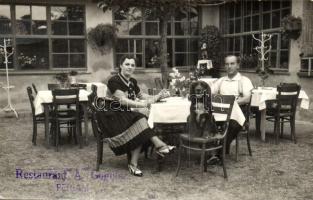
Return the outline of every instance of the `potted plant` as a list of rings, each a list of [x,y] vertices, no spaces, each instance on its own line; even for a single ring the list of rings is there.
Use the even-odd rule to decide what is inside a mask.
[[[62,72],[61,73],[57,73],[55,76],[55,78],[59,83],[61,86],[61,88],[67,88],[69,84],[69,82],[68,73]]]
[[[295,17],[291,15],[287,15],[289,16],[284,17],[281,22],[282,24],[283,29],[282,30],[283,38],[286,40],[290,39],[294,39],[296,40],[300,36],[302,28],[302,21],[300,17]]]
[[[93,28],[92,28],[88,31],[87,40],[90,46],[93,50],[98,51],[102,54],[105,54],[111,51],[112,47],[115,45],[117,36],[116,37],[117,28],[111,24],[100,24]]]

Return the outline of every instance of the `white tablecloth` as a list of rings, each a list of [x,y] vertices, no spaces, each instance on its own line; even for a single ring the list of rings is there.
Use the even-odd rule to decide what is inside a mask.
[[[263,110],[266,108],[266,104],[265,101],[267,100],[271,100],[276,99],[277,92],[277,88],[269,87],[265,88],[260,88],[252,90],[251,105],[252,106],[260,107],[259,108],[259,110]],[[305,109],[309,109],[309,98],[305,91],[301,90],[299,94],[299,99],[301,99],[300,107]]]
[[[190,106],[191,102],[184,98],[180,97],[171,97],[163,100],[167,101],[153,104],[151,106],[150,112],[148,120],[148,124],[152,129],[155,123],[183,123],[187,121],[187,118],[190,113]],[[240,108],[236,101],[235,101],[231,115],[231,119],[235,120],[241,125],[243,125],[245,121],[245,117]],[[213,113],[214,116],[216,121],[224,121],[226,120],[226,116],[224,115]]]
[[[98,86],[97,87],[97,96],[100,97],[105,97],[107,92],[107,86],[104,84],[100,82],[90,82],[86,83],[80,83],[82,84],[86,84],[87,88],[86,87],[87,91],[92,92],[91,90],[91,86],[94,85]]]
[[[43,90],[45,91],[38,91],[38,93],[34,101],[35,113],[35,115],[38,115],[44,112],[44,109],[42,103],[52,103],[53,100],[52,91],[48,90]],[[91,93],[91,92],[84,90],[80,90],[79,93],[79,101],[88,101],[88,97]]]

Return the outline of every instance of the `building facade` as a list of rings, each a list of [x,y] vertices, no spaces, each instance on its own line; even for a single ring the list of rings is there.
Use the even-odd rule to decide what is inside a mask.
[[[65,0],[61,1],[17,0],[0,0],[0,44],[2,45],[4,38],[9,39],[14,51],[13,55],[9,58],[10,80],[15,87],[12,91],[12,100],[21,110],[29,108],[25,87],[33,83],[40,89],[46,89],[47,83],[55,82],[53,76],[59,72],[73,70],[79,71],[79,81],[105,81],[118,64],[117,60],[125,54],[132,54],[138,59],[138,66],[136,76],[140,81],[144,90],[152,86],[154,77],[160,77],[159,58],[160,51],[159,47],[160,29],[157,14],[153,9],[130,8],[129,13],[108,11],[104,13],[91,0],[79,1]],[[255,48],[258,43],[251,36],[259,37],[262,32],[274,35],[268,45],[272,46],[266,63],[275,73],[268,78],[267,84],[274,86],[281,82],[299,82],[309,95],[313,97],[311,71],[313,67],[313,17],[313,2],[309,0],[264,0],[260,1],[244,0],[237,1],[217,6],[204,5],[196,9],[178,12],[168,21],[167,40],[168,66],[179,68],[183,71],[187,71],[194,67],[199,57],[199,49],[200,29],[208,25],[213,25],[219,28],[223,38],[222,55],[233,54],[240,56],[244,61],[240,71],[250,77],[255,85],[260,85],[260,79],[255,71],[258,64]],[[118,29],[118,37],[117,44],[110,53],[103,55],[92,50],[88,44],[87,39],[88,30],[100,23],[107,23],[114,24]],[[282,33],[282,19],[289,15],[302,18],[302,29],[300,37],[296,40],[285,40]],[[3,62],[3,57],[0,57],[0,82],[5,85],[5,66]],[[0,95],[0,105],[6,105],[6,95]],[[4,89],[0,94],[5,94]]]

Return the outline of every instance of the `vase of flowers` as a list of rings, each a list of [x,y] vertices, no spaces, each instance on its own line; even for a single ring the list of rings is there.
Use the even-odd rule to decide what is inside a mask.
[[[56,73],[55,78],[59,83],[62,89],[63,88],[68,88],[69,86],[69,78],[68,73],[62,72],[57,74]]]
[[[69,72],[68,75],[69,83],[72,84],[76,84],[77,83],[76,76],[78,73],[77,71],[73,70]]]
[[[176,96],[180,96],[185,97],[187,96],[189,91],[189,87],[191,82],[190,78],[186,78],[185,76],[181,75],[177,68],[173,68],[171,73],[169,73],[170,81],[170,89]]]

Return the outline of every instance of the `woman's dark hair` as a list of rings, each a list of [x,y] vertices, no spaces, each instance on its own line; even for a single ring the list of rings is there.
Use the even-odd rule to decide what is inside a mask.
[[[126,59],[134,59],[135,63],[136,66],[137,64],[137,59],[132,55],[125,55],[120,58],[118,67],[119,69],[119,73],[121,70],[121,68],[120,67]]]

